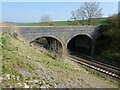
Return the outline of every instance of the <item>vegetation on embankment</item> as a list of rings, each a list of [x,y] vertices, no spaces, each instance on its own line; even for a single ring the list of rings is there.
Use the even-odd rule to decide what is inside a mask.
[[[119,66],[120,62],[120,28],[118,28],[120,21],[118,18],[118,15],[114,15],[110,17],[106,20],[105,27],[107,27],[107,30],[104,31],[102,35],[98,38],[95,50],[96,50],[95,52],[95,56],[100,57],[98,58],[102,58],[113,64],[115,64]],[[103,25],[104,27],[104,24]]]
[[[16,34],[12,33],[13,34],[8,34],[4,33],[1,37],[2,41],[1,43],[3,59],[2,60],[2,76],[0,76],[0,81],[2,85],[1,87],[7,88],[5,87],[14,88],[12,87],[21,88],[56,88],[66,88],[70,87],[72,88],[76,87],[76,88],[80,87],[87,88],[93,88],[97,87],[106,88],[114,88],[118,86],[112,83],[102,78],[102,79],[92,74],[91,74],[87,71],[84,68],[80,67],[71,61],[67,59],[66,60],[58,59],[54,59],[51,54],[48,53],[42,49],[38,48],[27,43],[22,39],[18,37],[17,36]]]

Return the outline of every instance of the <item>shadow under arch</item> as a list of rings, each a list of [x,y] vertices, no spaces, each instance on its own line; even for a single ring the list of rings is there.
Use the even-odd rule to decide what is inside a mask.
[[[39,46],[45,48],[45,49],[53,51],[53,52],[61,54],[62,52],[62,46],[63,48],[62,42],[54,37],[50,36],[41,36],[43,37],[39,37],[30,42],[30,43],[37,44],[37,46]]]
[[[83,34],[78,34],[76,35],[69,40],[67,44],[67,48],[69,51],[74,53],[75,52],[84,54],[91,55],[92,45],[92,39],[89,35]]]

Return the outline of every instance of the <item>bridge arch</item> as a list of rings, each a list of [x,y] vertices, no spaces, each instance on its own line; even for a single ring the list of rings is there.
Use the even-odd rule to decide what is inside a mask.
[[[72,52],[76,52],[85,54],[90,55],[91,54],[92,46],[92,37],[89,35],[82,33],[78,34],[77,34],[70,38],[67,43],[67,46],[66,46],[69,51]]]
[[[33,39],[31,42],[32,44],[34,42],[38,44],[42,44],[40,45],[45,48],[53,51],[58,53],[62,53],[62,51],[61,51],[63,47],[62,41],[54,36],[46,35],[42,35],[44,36],[39,36]]]

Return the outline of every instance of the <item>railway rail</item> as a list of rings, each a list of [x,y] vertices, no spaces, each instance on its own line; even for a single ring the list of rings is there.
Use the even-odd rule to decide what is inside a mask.
[[[69,55],[69,58],[73,61],[79,63],[77,64],[81,64],[93,69],[108,75],[113,77],[119,80],[120,78],[120,69],[118,67],[112,66],[111,65],[96,61],[95,62],[95,58],[93,61],[91,57],[80,56],[80,57],[73,55]]]
[[[72,53],[69,54],[74,55],[76,56],[84,59],[89,59],[90,61],[92,61],[92,62],[97,62],[97,63],[106,64],[107,66],[109,66],[113,68],[114,67],[116,69],[120,70],[120,63],[118,61],[117,64],[114,64],[114,63],[108,63],[108,62],[106,62],[106,60],[103,59],[100,59],[100,58],[98,59],[98,58],[95,58],[88,55],[86,55],[78,52],[72,51]],[[73,53],[74,52],[74,53]]]

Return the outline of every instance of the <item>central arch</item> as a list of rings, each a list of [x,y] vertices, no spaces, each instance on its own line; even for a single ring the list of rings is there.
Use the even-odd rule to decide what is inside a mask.
[[[68,43],[67,44],[67,49],[71,52],[75,52],[84,54],[91,55],[92,45],[92,38],[89,36],[85,34],[79,34],[70,39]]]
[[[62,53],[62,50],[63,46],[60,40],[56,39],[55,37],[47,36],[41,36],[43,37],[39,37],[35,39],[30,43],[33,43],[39,45],[42,47],[44,47],[44,48],[52,51],[60,54]]]

